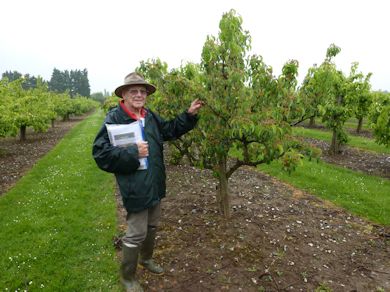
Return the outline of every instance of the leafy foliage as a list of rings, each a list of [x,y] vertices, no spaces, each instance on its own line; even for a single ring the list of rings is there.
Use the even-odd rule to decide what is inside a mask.
[[[388,147],[390,146],[390,94],[382,92],[375,92],[373,95],[373,101],[370,110],[369,118],[371,122],[371,127],[373,128],[376,141],[380,144],[382,144]]]
[[[54,121],[59,115],[64,119],[68,118],[70,114],[80,115],[91,110],[97,106],[97,102],[83,97],[79,97],[71,99],[67,93],[57,94],[49,91],[47,85],[42,79],[38,78],[36,87],[27,90],[23,88],[24,78],[20,78],[10,82],[7,77],[0,80],[0,137],[15,136],[19,129],[21,141],[25,139],[26,129],[30,127],[37,131],[41,132],[47,130],[51,121]]]

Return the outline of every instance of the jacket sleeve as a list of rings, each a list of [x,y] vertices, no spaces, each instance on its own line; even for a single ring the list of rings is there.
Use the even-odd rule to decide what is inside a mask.
[[[138,149],[136,146],[120,147],[116,146],[112,146],[110,142],[105,124],[103,124],[94,141],[93,146],[92,153],[95,160],[99,168],[105,171],[113,173],[124,174],[128,174],[137,170],[140,164],[138,157]]]
[[[183,112],[175,118],[171,120],[167,121],[163,119],[158,115],[154,113],[153,114],[159,124],[160,131],[163,137],[163,140],[166,141],[177,139],[194,128],[198,120],[198,116],[196,114],[195,116],[191,115],[187,112]]]

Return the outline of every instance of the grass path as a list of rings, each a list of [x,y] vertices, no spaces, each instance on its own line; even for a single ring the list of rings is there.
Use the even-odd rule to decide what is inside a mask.
[[[268,165],[261,165],[259,169],[273,176],[313,195],[330,201],[344,208],[353,213],[366,218],[374,222],[390,226],[390,180],[383,178],[368,175],[323,162],[318,162],[304,160],[303,165],[298,167],[291,175],[282,170],[280,162],[273,162]]]
[[[32,170],[19,181],[14,188],[0,198],[0,291],[33,291],[43,289],[47,291],[121,291],[118,284],[118,264],[116,260],[112,239],[116,232],[116,204],[113,195],[114,184],[113,176],[97,169],[91,154],[92,142],[101,124],[102,118],[101,113],[95,113],[73,128],[58,145],[35,165]]]

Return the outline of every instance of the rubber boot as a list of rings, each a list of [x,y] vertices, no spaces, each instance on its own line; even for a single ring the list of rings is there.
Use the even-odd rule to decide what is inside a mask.
[[[156,227],[148,227],[147,235],[143,243],[142,244],[140,252],[140,265],[147,269],[149,271],[155,274],[159,274],[160,275],[164,273],[164,271],[162,267],[153,261],[152,257],[155,244],[156,231],[157,231]]]
[[[132,247],[126,246],[128,245],[123,244],[122,249],[123,254],[123,258],[121,266],[121,280],[127,292],[143,292],[144,290],[136,279],[136,272],[140,247],[136,246]]]

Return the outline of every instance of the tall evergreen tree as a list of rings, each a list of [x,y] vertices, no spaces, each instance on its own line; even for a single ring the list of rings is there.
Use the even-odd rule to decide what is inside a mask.
[[[68,91],[71,96],[74,97],[78,95],[89,97],[90,95],[90,89],[87,69],[82,70],[69,70],[61,71],[55,68],[53,71],[51,79],[49,83],[49,89],[52,91],[62,93]]]
[[[64,73],[59,70],[55,68],[54,69],[51,78],[49,82],[49,90],[55,92],[61,93],[65,92],[68,89],[67,86],[65,78]]]
[[[24,75],[20,73],[17,71],[7,71],[3,73],[2,74],[2,78],[7,78],[9,81],[10,82],[17,80],[21,78],[23,79],[22,86],[22,88],[26,90],[36,88],[37,86],[37,78],[34,76],[30,76],[30,74],[26,74]],[[45,84],[45,81],[41,81],[44,82]]]
[[[34,76],[30,76],[29,74],[25,74],[23,77],[24,80],[22,84],[23,89],[28,90],[28,89],[32,89],[37,87],[37,78]],[[46,83],[42,80],[41,81],[42,83]]]
[[[9,78],[7,79],[11,82],[16,80],[22,77],[22,74],[17,71],[7,71],[3,73],[2,74],[2,78]]]

